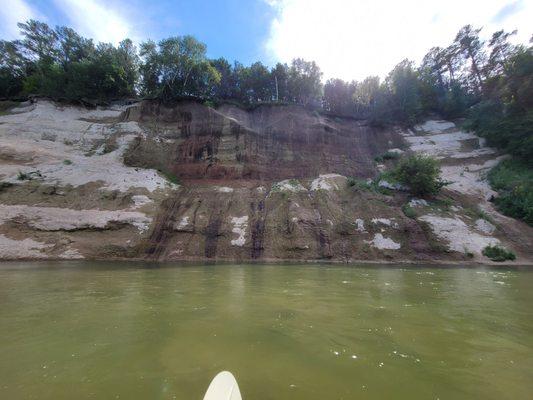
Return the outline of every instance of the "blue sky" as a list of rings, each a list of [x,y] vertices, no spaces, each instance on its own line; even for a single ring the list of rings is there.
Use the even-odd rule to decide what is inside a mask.
[[[259,45],[267,40],[270,24],[275,13],[273,8],[265,1],[222,0],[203,1],[199,0],[176,0],[142,1],[138,0],[122,1],[101,1],[83,0],[79,1],[59,0],[28,0],[23,2],[31,9],[33,14],[52,25],[79,25],[79,18],[73,10],[79,3],[81,9],[92,3],[111,13],[123,18],[125,24],[132,25],[127,29],[130,36],[139,41],[148,38],[156,40],[173,35],[192,34],[207,45],[210,58],[224,56],[231,60],[237,59],[246,64],[266,57],[263,47]],[[87,36],[92,36],[90,31],[82,29]],[[107,41],[116,41],[112,34]],[[105,36],[98,39],[106,40]]]
[[[369,74],[383,76],[405,57],[419,62],[429,48],[436,45],[445,46],[451,42],[460,27],[469,23],[483,28],[482,35],[487,37],[497,29],[520,30],[514,41],[526,43],[533,33],[533,0],[283,0],[16,0],[0,0],[5,4],[0,7],[0,37],[10,39],[17,38],[16,22],[32,18],[38,19],[53,25],[66,25],[72,27],[85,36],[101,41],[116,43],[126,36],[138,43],[149,38],[156,40],[173,35],[191,34],[207,44],[209,57],[225,56],[229,61],[238,60],[247,65],[257,60],[272,66],[276,61],[288,62],[295,56],[317,61],[324,72],[325,78],[362,79]]]

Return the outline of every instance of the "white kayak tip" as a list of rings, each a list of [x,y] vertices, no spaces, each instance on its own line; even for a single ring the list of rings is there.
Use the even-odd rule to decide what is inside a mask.
[[[238,384],[234,376],[230,372],[226,371],[222,371],[215,376],[208,388],[203,400],[242,400]]]

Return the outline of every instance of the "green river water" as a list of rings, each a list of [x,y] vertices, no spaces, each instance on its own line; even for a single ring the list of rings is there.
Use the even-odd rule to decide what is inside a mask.
[[[521,270],[368,266],[287,265],[199,265],[67,262],[63,263],[7,263],[0,265],[0,399],[201,399],[211,379],[218,371],[229,370],[237,377],[244,400],[283,399],[533,399],[533,271]]]

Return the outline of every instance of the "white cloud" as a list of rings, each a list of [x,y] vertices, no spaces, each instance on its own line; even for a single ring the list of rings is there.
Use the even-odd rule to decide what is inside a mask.
[[[493,18],[513,0],[401,0],[264,0],[277,11],[277,16],[272,22],[266,48],[272,59],[287,62],[296,57],[314,60],[319,64],[326,78],[335,77],[360,80],[369,75],[385,76],[397,63],[406,58],[419,62],[425,53],[433,46],[447,46],[461,27],[467,24],[483,27],[482,35],[488,36],[498,29],[519,30],[518,41],[526,43],[532,34],[533,2],[525,0],[519,11],[504,18],[498,23],[498,18]]]
[[[37,13],[23,0],[10,0],[9,5],[5,4],[0,7],[0,37],[3,39],[16,39],[19,35],[19,30],[17,26],[17,22],[24,22],[30,19],[38,19],[39,17]]]
[[[64,24],[73,28],[79,33],[84,36],[92,38],[99,42],[103,42],[116,44],[127,37],[134,39],[134,35],[131,24],[126,17],[127,10],[118,6],[115,8],[113,3],[109,1],[97,0],[54,0],[58,9],[62,11],[68,19]]]

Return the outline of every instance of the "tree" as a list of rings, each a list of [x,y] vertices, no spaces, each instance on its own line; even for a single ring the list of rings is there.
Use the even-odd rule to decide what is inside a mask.
[[[354,95],[355,100],[356,104],[360,105],[364,107],[368,108],[372,107],[375,103],[378,93],[380,89],[380,78],[377,76],[370,76],[357,85]]]
[[[488,44],[490,50],[490,54],[488,58],[488,61],[485,67],[485,76],[496,76],[503,73],[505,69],[505,61],[508,60],[515,50],[515,46],[509,43],[508,39],[517,33],[517,31],[507,32],[501,30],[494,33],[493,34]]]
[[[289,68],[287,64],[277,63],[275,67],[272,69],[271,74],[274,80],[274,92],[273,92],[276,101],[282,101],[286,102],[289,101]]]
[[[126,85],[124,92],[125,95],[130,96],[134,95],[136,90],[135,86],[138,78],[138,72],[140,60],[135,46],[130,39],[125,39],[120,42],[118,47],[114,52],[114,61],[119,69],[123,70],[125,75]]]
[[[94,55],[95,48],[92,39],[87,39],[82,37],[72,29],[67,27],[59,27],[55,30],[58,40],[57,59],[62,65],[64,69],[67,69],[69,65],[74,62],[79,62]]]
[[[350,82],[346,82],[340,79],[329,79],[324,86],[324,106],[327,110],[340,115],[352,115],[355,111],[355,95],[357,84],[355,81]]]
[[[442,51],[442,57],[444,62],[446,66],[446,70],[449,76],[449,80],[451,85],[456,82],[456,73],[460,63],[459,56],[459,49],[455,43],[453,43]]]
[[[445,80],[444,75],[446,71],[447,65],[447,60],[445,50],[440,47],[432,47],[429,51],[424,57],[420,69],[427,75],[432,77],[439,87],[444,88],[445,86]]]
[[[306,105],[319,100],[322,94],[322,85],[321,81],[322,73],[317,65],[314,61],[308,61],[298,58],[293,60],[289,69],[288,86],[288,97],[290,101],[304,105]]]
[[[225,58],[218,58],[220,59],[210,60],[211,65],[216,69],[220,77],[219,83],[213,87],[212,96],[217,99],[228,99],[235,98],[236,94],[236,82],[232,66]]]
[[[141,44],[141,56],[143,60],[141,67],[141,72],[143,80],[143,92],[156,94],[165,99],[170,99],[182,96],[203,96],[212,92],[212,87],[220,82],[220,74],[209,62],[206,57],[206,46],[191,36],[181,36],[164,39],[160,41],[157,46],[152,41]]]
[[[431,110],[436,111],[440,109],[448,87],[450,86],[449,80],[445,78],[446,66],[445,50],[440,47],[433,47],[424,57],[421,65],[418,70],[420,85],[420,91],[422,106],[425,110]]]
[[[490,95],[486,95],[482,100],[471,108],[468,113],[467,128],[486,138],[489,144],[502,149],[532,164],[533,155],[533,48],[518,47],[513,55],[506,60],[504,66],[504,73],[500,76],[498,85],[491,90]]]
[[[273,95],[274,83],[271,77],[270,72],[261,62],[257,62],[246,68],[241,71],[241,90],[243,91],[245,98],[248,103],[253,103],[269,101],[273,100]]]
[[[140,93],[144,96],[154,97],[160,95],[160,85],[159,81],[161,74],[161,66],[159,60],[159,56],[156,43],[150,40],[140,45],[140,55],[141,61],[139,66],[140,84]]]
[[[417,121],[422,112],[422,105],[420,95],[420,89],[418,73],[415,70],[411,61],[405,59],[396,66],[389,74],[386,80],[386,84],[390,92],[392,108],[391,112],[393,119],[404,123],[411,124]]]
[[[27,64],[25,59],[19,50],[20,46],[18,42],[13,42],[2,40],[0,40],[0,97],[8,97],[17,96],[22,91],[23,85],[23,80],[26,74]]]
[[[43,23],[32,19],[24,23],[19,23],[17,24],[23,37],[21,43],[22,47],[29,57],[33,59],[37,59],[43,62],[47,63],[55,61],[57,56],[57,46],[58,34],[45,23]]]
[[[466,59],[470,60],[472,81],[474,81],[474,87],[477,91],[481,89],[483,81],[482,76],[483,64],[485,57],[484,50],[483,52],[484,42],[479,37],[480,28],[475,30],[471,25],[465,25],[458,33],[454,41],[460,54]]]

